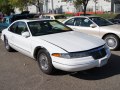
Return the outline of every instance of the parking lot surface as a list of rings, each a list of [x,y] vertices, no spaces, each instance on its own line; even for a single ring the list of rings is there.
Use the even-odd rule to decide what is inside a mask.
[[[37,63],[38,62],[18,52],[12,52],[10,53],[6,51],[4,47],[4,43],[0,40],[0,90],[120,90],[120,50],[111,52],[113,53],[107,65],[101,68],[96,68],[89,70],[78,72],[71,73],[69,72],[57,71],[55,75],[46,75],[41,72]]]

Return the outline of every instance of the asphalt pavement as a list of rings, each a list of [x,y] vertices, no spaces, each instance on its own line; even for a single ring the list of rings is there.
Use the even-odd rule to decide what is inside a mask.
[[[113,51],[112,54],[111,58],[109,60],[108,64],[105,66],[100,68],[96,68],[84,71],[71,73],[70,72],[58,71],[57,71],[55,75],[49,75],[43,74],[40,70],[38,65],[36,61],[18,52],[12,52],[10,53],[6,51],[4,47],[4,43],[0,40],[0,90],[120,90],[120,50],[116,51]]]

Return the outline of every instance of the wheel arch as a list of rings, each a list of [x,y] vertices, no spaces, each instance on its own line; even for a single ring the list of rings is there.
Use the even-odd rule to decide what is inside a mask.
[[[103,35],[102,39],[103,39],[108,35],[114,35],[120,39],[120,38],[117,34],[113,33],[108,33],[104,35]]]
[[[46,49],[45,48],[41,46],[37,46],[34,50],[34,51],[33,55],[35,59],[37,59],[37,55],[39,51],[40,50],[45,49],[43,50],[48,50]]]
[[[5,40],[7,38],[6,35],[3,35],[3,40]]]

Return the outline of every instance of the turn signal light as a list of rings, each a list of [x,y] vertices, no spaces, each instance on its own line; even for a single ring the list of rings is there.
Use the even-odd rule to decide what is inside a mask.
[[[62,55],[58,53],[53,53],[52,56],[59,57]]]

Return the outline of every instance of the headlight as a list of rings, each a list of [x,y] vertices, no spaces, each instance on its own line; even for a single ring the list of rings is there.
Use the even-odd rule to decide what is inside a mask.
[[[73,58],[78,58],[90,56],[88,52],[73,52],[75,53],[70,53],[70,57]]]
[[[64,58],[68,59],[73,58],[78,58],[85,57],[89,56],[89,53],[85,52],[75,52],[71,53],[56,53],[52,54],[52,56]]]

